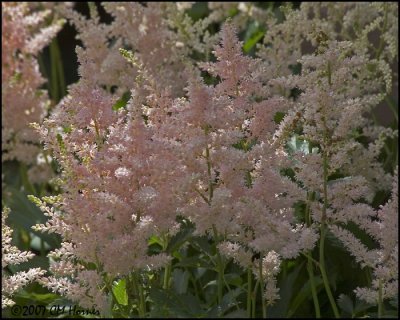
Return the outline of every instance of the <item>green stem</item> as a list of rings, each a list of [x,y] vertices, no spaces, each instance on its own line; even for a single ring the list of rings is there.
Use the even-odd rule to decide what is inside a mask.
[[[61,97],[65,96],[66,94],[66,86],[65,81],[64,70],[62,62],[60,50],[57,39],[56,38],[52,41],[55,43],[54,48],[54,53],[56,58],[58,75],[58,81]]]
[[[250,266],[247,271],[247,309],[248,317],[251,318],[252,316],[251,304],[252,300],[252,291],[251,293],[252,287],[252,272]]]
[[[371,287],[372,279],[371,272],[371,268],[368,266],[366,267],[365,268],[365,272],[367,283],[368,288],[370,285]]]
[[[328,202],[327,193],[327,159],[326,150],[323,150],[323,156],[324,188],[324,201],[321,222],[321,233],[319,251],[319,264],[322,277],[326,292],[328,296],[333,311],[336,318],[340,318],[339,312],[334,299],[330,288],[329,281],[327,276],[325,264],[324,249],[325,240],[326,232],[326,220],[327,200]]]
[[[213,187],[211,171],[211,167],[210,154],[208,144],[207,145],[206,150],[207,168],[209,180],[209,202],[210,204],[213,196]]]
[[[320,312],[320,308],[317,294],[314,277],[312,252],[308,252],[307,255],[307,269],[310,281],[311,288],[316,318],[320,318],[321,316]],[[307,193],[307,199],[305,213],[305,219],[308,227],[310,227],[311,223],[310,210],[310,193]]]
[[[188,271],[190,281],[191,281],[197,298],[200,302],[201,299],[200,294],[200,292],[197,285],[196,280],[191,272],[189,272],[189,268],[185,267],[184,268],[187,273]]]
[[[323,147],[322,151],[323,155],[323,204],[321,222],[321,233],[319,251],[319,265],[325,288],[327,294],[336,319],[340,317],[340,315],[331,291],[326,271],[325,265],[324,248],[326,232],[326,220],[328,201],[327,187],[328,181],[328,156],[327,152],[328,140],[327,133],[328,135],[328,130],[326,120],[326,112],[324,112],[323,119],[324,130],[323,137]],[[328,62],[328,81],[329,85],[333,84],[331,78],[332,74],[330,62]]]
[[[46,82],[47,91],[50,92],[51,92],[51,88],[49,80],[48,82],[49,77],[48,77],[44,62],[43,61],[42,53],[38,55],[38,61],[40,70],[44,77],[47,81]]]
[[[340,318],[340,315],[330,288],[329,281],[327,275],[325,266],[324,249],[325,236],[326,234],[325,224],[323,223],[321,226],[321,235],[319,252],[320,254],[320,269],[323,280],[323,281],[325,288],[327,294],[332,308],[335,316],[335,318]]]
[[[139,297],[139,301],[138,306],[139,317],[143,318],[145,317],[146,309],[144,295],[143,288],[139,282],[136,272],[134,272],[133,275],[133,283],[135,290],[137,293]]]
[[[217,230],[214,224],[213,225],[213,230],[215,242],[215,246],[217,257],[217,262],[218,278],[217,283],[218,289],[218,304],[222,304],[223,288],[223,281],[224,267],[222,261],[217,245],[219,241]]]
[[[385,97],[385,101],[386,101],[389,107],[392,111],[396,122],[398,122],[398,112],[397,108],[391,99],[386,95]]]
[[[45,251],[45,246],[44,241],[41,237],[40,239],[40,250],[41,256],[44,256],[42,257],[46,256]]]
[[[168,289],[170,284],[170,279],[172,266],[172,262],[170,260],[166,266],[164,270],[163,287],[164,290]],[[162,236],[163,240],[163,250],[167,255],[168,253],[167,251],[169,242],[169,238],[168,234],[166,234]]]
[[[384,39],[381,35],[379,46],[376,52],[376,59],[379,60],[380,56],[383,51],[384,45]],[[388,20],[388,8],[386,4],[385,5],[385,10],[384,21],[383,26],[381,30],[382,34],[383,34],[386,32]]]
[[[223,282],[228,290],[229,293],[232,294],[232,290],[225,278],[224,273],[222,273]],[[240,310],[240,307],[237,301],[235,299],[235,306],[238,311]]]
[[[309,253],[308,256],[307,270],[309,275],[311,287],[312,294],[315,312],[316,318],[321,318],[320,308],[317,293],[314,278],[313,266],[312,265],[311,253]]]
[[[262,272],[262,259],[260,256],[259,263],[259,273],[260,285],[260,289],[262,304],[262,310],[263,318],[266,318],[266,303],[264,295],[264,282]]]
[[[142,317],[145,317],[146,313],[146,304],[145,300],[143,287],[139,284],[139,288],[138,286],[139,291],[140,303],[142,311]]]
[[[57,58],[56,49],[56,44],[55,40],[53,40],[50,45],[50,49],[51,69],[51,94],[52,98],[55,103],[58,103],[60,99],[59,93],[58,78]]]
[[[163,289],[165,290],[169,288],[170,277],[171,273],[171,263],[168,263],[165,268],[164,273],[163,285]]]
[[[382,281],[383,280],[379,279],[379,283],[378,300],[378,318],[382,318],[383,316],[383,294]]]
[[[261,281],[257,280],[255,286],[254,291],[252,295],[252,318],[256,318],[256,301],[257,293],[260,282]]]
[[[24,187],[26,191],[30,193],[30,194],[37,195],[37,192],[33,184],[29,181],[28,172],[27,166],[23,163],[21,163],[20,166],[20,174],[22,181]]]

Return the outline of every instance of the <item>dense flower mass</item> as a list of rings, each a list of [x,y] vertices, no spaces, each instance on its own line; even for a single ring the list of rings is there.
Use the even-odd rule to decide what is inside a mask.
[[[12,299],[12,297],[16,292],[29,283],[43,276],[46,271],[39,268],[32,268],[27,271],[21,271],[9,276],[7,269],[9,265],[17,265],[30,259],[35,255],[29,252],[23,252],[11,244],[13,230],[6,225],[6,220],[9,214],[9,208],[4,208],[2,212],[2,308],[16,304]]]
[[[31,166],[29,173],[32,182],[41,182],[47,180],[52,173],[46,162],[39,160],[44,158],[39,142],[39,135],[29,124],[34,123],[41,123],[46,115],[50,103],[47,91],[42,89],[45,80],[40,73],[37,58],[40,51],[48,44],[61,28],[63,20],[55,21],[46,27],[45,19],[51,14],[51,10],[32,10],[27,3],[8,3],[2,3],[2,162],[14,159]]]
[[[96,307],[106,316],[122,299],[115,286],[132,287],[140,316],[146,316],[146,298],[142,286],[154,295],[158,271],[164,269],[162,289],[171,289],[170,278],[190,271],[182,256],[197,248],[219,274],[215,289],[217,298],[207,304],[218,302],[219,307],[225,303],[224,289],[233,294],[224,273],[233,264],[247,274],[247,314],[254,317],[258,287],[260,292],[263,318],[280,297],[278,276],[303,258],[307,265],[308,282],[302,287],[311,291],[316,315],[320,313],[317,285],[323,287],[334,317],[339,317],[339,312],[326,266],[325,245],[330,241],[345,248],[361,269],[371,278],[367,284],[355,284],[350,291],[370,305],[377,305],[380,316],[385,302],[398,296],[398,187],[397,151],[387,154],[388,141],[397,139],[398,128],[380,126],[373,119],[375,109],[385,103],[392,104],[389,97],[398,85],[394,66],[398,61],[397,3],[301,3],[296,9],[291,5],[261,7],[253,3],[208,3],[205,16],[194,18],[188,14],[198,4],[189,2],[161,3],[108,2],[100,4],[111,19],[110,24],[101,21],[97,5],[90,2],[88,18],[69,5],[56,8],[77,30],[82,46],[77,47],[80,80],[68,87],[68,93],[45,119],[48,97],[39,90],[44,81],[39,73],[36,56],[60,28],[53,23],[34,37],[29,32],[42,23],[48,11],[38,11],[28,16],[27,4],[3,4],[3,84],[2,103],[3,159],[32,163],[40,150],[38,134],[46,152],[51,153],[60,168],[58,196],[30,197],[48,218],[47,222],[35,225],[33,230],[58,234],[62,239],[61,247],[50,252],[51,264],[48,275],[32,268],[32,277],[39,275],[41,284],[86,308]],[[27,122],[37,122],[36,131],[27,127]],[[190,278],[195,287],[200,271]],[[377,204],[379,194],[387,194],[386,198]],[[11,251],[8,237],[3,250]],[[188,232],[194,241],[187,247]],[[13,260],[21,261],[29,256],[21,255]],[[240,41],[245,30],[246,42]],[[6,289],[9,296],[16,290]],[[366,237],[371,245],[362,242]]]

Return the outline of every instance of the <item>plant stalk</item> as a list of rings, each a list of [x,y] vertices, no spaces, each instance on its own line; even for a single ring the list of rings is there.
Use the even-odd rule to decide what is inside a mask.
[[[171,273],[171,265],[172,264],[168,263],[165,268],[164,273],[163,285],[163,289],[165,290],[169,288],[170,277]]]
[[[315,312],[316,318],[321,318],[320,308],[317,293],[314,278],[313,266],[312,265],[311,253],[308,253],[308,257],[307,270],[309,275],[311,287],[312,294]]]
[[[260,284],[260,288],[262,304],[262,312],[263,318],[266,318],[267,312],[266,307],[266,303],[264,295],[264,282],[262,272],[262,260],[260,256],[259,263],[259,272]]]
[[[255,286],[254,291],[252,295],[252,316],[250,317],[255,318],[256,316],[256,301],[257,293],[260,282],[261,281],[257,280]]]
[[[139,299],[138,307],[139,317],[143,318],[145,317],[146,309],[144,295],[143,288],[139,282],[136,272],[134,272],[133,275],[133,282],[136,293],[137,292]]]
[[[379,283],[378,300],[378,318],[382,318],[383,316],[383,294],[382,281],[383,280],[379,279]]]
[[[214,224],[212,225],[213,229],[214,237],[216,245],[217,262],[218,278],[217,283],[218,289],[217,287],[218,297],[218,304],[222,304],[223,288],[224,283],[223,280],[224,266],[223,266],[221,257],[217,247],[217,245],[219,241],[217,230]]]
[[[316,318],[321,318],[319,302],[314,279],[313,262],[312,253],[308,251],[307,256],[307,269],[310,280],[310,282],[312,294],[314,306]],[[308,227],[310,227],[311,223],[310,210],[310,195],[311,194],[307,193],[307,200],[305,212],[305,219]]]
[[[250,266],[247,271],[247,309],[248,317],[251,318],[252,316],[252,308],[251,310],[252,302],[252,272],[250,268]]]
[[[335,316],[338,319],[340,315],[333,296],[332,292],[330,288],[329,282],[326,271],[325,263],[324,250],[326,231],[326,216],[328,201],[327,189],[328,177],[328,167],[327,144],[328,146],[327,139],[328,141],[327,135],[326,112],[324,112],[323,119],[324,130],[323,139],[323,201],[323,205],[321,221],[321,233],[319,249],[319,265],[325,289]],[[331,87],[332,84],[332,74],[331,65],[328,61],[328,82]]]

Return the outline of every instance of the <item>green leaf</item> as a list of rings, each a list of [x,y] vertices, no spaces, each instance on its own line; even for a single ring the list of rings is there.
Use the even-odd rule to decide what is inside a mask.
[[[178,294],[172,290],[164,290],[156,288],[151,288],[149,296],[153,303],[153,309],[151,310],[150,317],[205,317],[205,311],[196,297],[189,293],[183,294]]]
[[[242,285],[243,281],[240,275],[235,273],[228,273],[230,274],[225,274],[224,277],[227,283],[238,287]]]
[[[194,226],[185,226],[169,241],[168,246],[166,251],[169,253],[172,253],[180,248],[185,242],[191,238],[194,230]]]
[[[229,313],[222,317],[225,318],[247,318],[247,311],[242,309],[238,309],[240,310],[235,310]]]
[[[174,265],[177,267],[189,267],[196,268],[200,267],[208,269],[213,269],[215,266],[203,258],[203,260],[200,256],[196,255],[198,256],[188,257],[183,257],[179,262]]]
[[[65,147],[65,145],[62,137],[61,134],[58,133],[56,136],[58,144],[59,144],[60,148],[63,152],[66,150]]]
[[[120,279],[119,281],[114,284],[112,290],[115,298],[118,304],[125,306],[129,305],[128,304],[128,297],[126,289],[126,279]]]
[[[8,267],[12,273],[20,272],[21,271],[25,271],[31,268],[40,268],[45,270],[49,268],[49,259],[46,257],[35,255],[34,257],[25,262],[15,265],[8,265]]]
[[[131,97],[131,92],[129,91],[125,91],[121,98],[117,100],[115,104],[112,106],[112,110],[116,111],[120,109],[125,107],[126,106],[128,102]]]
[[[196,237],[191,239],[190,242],[192,245],[192,246],[209,255],[213,255],[214,254],[212,246],[209,242],[207,237],[205,236],[201,236],[203,237]]]
[[[215,305],[207,314],[208,317],[213,317],[211,318],[219,317],[223,317],[226,312],[228,311],[237,304],[236,298],[243,292],[243,288],[237,288],[234,290],[230,291],[224,295],[220,305]]]
[[[247,31],[245,35],[244,40],[243,50],[245,53],[249,53],[260,39],[264,36],[265,32],[265,29],[256,21],[254,21],[248,26]]]
[[[338,305],[341,309],[343,311],[348,315],[353,315],[354,313],[354,307],[352,299],[347,295],[343,294],[341,294],[338,299]]]
[[[68,134],[72,132],[72,126],[70,125],[66,125],[68,126],[63,127],[63,132]]]
[[[8,200],[7,203],[11,210],[8,220],[11,226],[27,230],[31,230],[34,234],[42,239],[47,242],[50,247],[54,248],[59,246],[60,242],[59,237],[53,234],[49,234],[36,231],[31,229],[32,226],[39,223],[45,223],[47,219],[41,211],[31,202],[27,199],[27,194],[14,188],[10,187],[8,188],[11,192],[11,196]]]
[[[152,245],[156,244],[161,246],[162,247],[164,246],[164,242],[163,241],[159,236],[155,235],[153,235],[153,237],[152,235],[148,241],[148,245]]]
[[[398,308],[399,305],[398,300],[398,295],[395,296],[395,297],[390,300],[389,299],[389,303],[392,307],[397,308]]]
[[[296,296],[290,306],[289,310],[287,314],[287,318],[289,318],[293,316],[298,308],[306,301],[312,297],[311,285],[311,281],[309,280],[308,280],[301,289]],[[317,294],[323,287],[323,282],[321,277],[319,276],[314,276],[314,281],[316,288]]]
[[[22,184],[21,176],[20,174],[16,174],[14,173],[19,172],[20,168],[20,164],[16,161],[6,161],[2,163],[3,167],[2,168],[2,173],[4,176],[3,180],[5,189],[9,186],[11,186],[17,189],[18,189],[21,184]]]
[[[305,154],[309,154],[310,153],[310,149],[308,141],[303,140],[298,137],[297,135],[293,135],[288,142],[287,145],[286,145],[290,153],[301,152]]]
[[[42,249],[46,251],[50,250],[51,248],[51,247],[47,242],[42,240],[41,238],[32,233],[31,235],[31,239],[30,246],[31,248],[37,251],[41,251]],[[43,243],[41,242],[43,241]]]
[[[36,301],[37,303],[44,304],[48,304],[52,303],[58,299],[60,298],[60,296],[56,294],[52,293],[47,293],[41,294],[43,293],[29,292],[23,291],[17,295],[21,298],[30,299]]]
[[[178,294],[184,294],[187,292],[190,275],[188,271],[184,271],[180,269],[174,269],[174,270],[172,274],[173,282],[173,287]]]
[[[272,306],[268,310],[268,314],[272,317],[281,318],[285,318],[288,310],[290,302],[294,293],[295,283],[305,263],[304,261],[297,265],[292,272],[289,273],[286,277],[282,279],[281,283],[279,285],[280,289],[279,294],[280,292],[280,299]]]
[[[252,34],[252,35],[245,43],[243,46],[243,49],[245,53],[248,53],[263,36],[264,36],[265,32],[266,31],[260,30]]]
[[[278,124],[282,121],[286,114],[283,112],[278,111],[278,112],[275,113],[274,117],[274,121],[277,125]]]

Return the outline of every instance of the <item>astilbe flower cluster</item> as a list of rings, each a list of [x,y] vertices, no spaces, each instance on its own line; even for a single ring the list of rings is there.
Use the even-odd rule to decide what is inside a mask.
[[[207,34],[206,29],[213,20],[223,19],[220,12],[191,24],[180,4],[152,3],[105,3],[104,7],[115,19],[108,25],[100,23],[95,7],[91,7],[91,18],[87,19],[67,8],[64,13],[78,28],[84,48],[77,48],[81,80],[69,88],[69,93],[41,128],[42,139],[62,167],[63,192],[60,197],[35,200],[50,219],[37,229],[60,234],[65,243],[51,255],[58,261],[50,267],[54,275],[41,280],[44,285],[87,307],[95,303],[103,311],[108,308],[107,295],[112,280],[146,268],[156,269],[165,266],[171,258],[165,254],[147,255],[147,239],[154,234],[167,239],[180,229],[175,217],[182,216],[195,224],[195,234],[213,236],[221,254],[252,272],[264,285],[264,298],[270,305],[279,297],[275,279],[282,261],[311,251],[320,237],[320,230],[326,225],[360,263],[374,268],[373,288],[356,289],[357,296],[376,303],[376,290],[384,290],[383,298],[393,297],[398,277],[395,266],[397,250],[396,232],[397,188],[395,184],[392,200],[377,213],[370,205],[375,191],[389,189],[394,176],[385,172],[378,160],[385,138],[395,136],[398,132],[376,126],[367,117],[392,88],[390,65],[397,57],[393,25],[397,18],[390,4],[301,4],[299,10],[284,8],[285,19],[282,23],[271,16],[267,19],[267,33],[255,59],[244,55],[233,22],[225,23],[217,36]],[[379,250],[368,250],[345,228],[348,222],[353,222],[378,242]],[[191,53],[212,48],[216,61],[196,64]],[[308,145],[304,150],[291,153],[286,146],[294,134]],[[132,97],[125,109],[112,110],[117,100],[127,90]],[[301,201],[307,204],[306,217],[300,219],[294,215],[294,203]],[[377,52],[367,36],[373,29],[381,32]],[[294,179],[282,176],[282,169],[294,169]],[[286,114],[278,126],[275,119],[277,112]],[[306,42],[312,54],[305,54],[303,46]],[[301,65],[301,71],[291,74],[295,65]],[[368,8],[366,17],[360,14],[361,8]],[[367,143],[357,139],[362,135],[368,138]],[[356,19],[357,24],[349,24],[350,19]]]
[[[41,154],[38,132],[30,127],[30,123],[41,123],[46,115],[50,103],[46,90],[41,89],[45,81],[40,72],[37,57],[39,53],[51,40],[61,28],[62,21],[55,21],[46,27],[45,21],[50,14],[51,10],[31,10],[27,3],[19,3],[7,2],[2,4],[2,161],[17,160],[27,165],[32,165],[29,174],[33,181],[46,181],[51,173],[49,166],[44,165],[45,161],[36,158]]]
[[[141,63],[141,73],[151,94],[146,97],[139,97],[140,91],[132,90],[133,97],[127,107],[128,111],[112,112],[113,98],[100,88],[89,91],[85,80],[70,89],[70,95],[63,100],[42,131],[47,146],[52,148],[54,154],[64,169],[64,194],[62,199],[46,199],[55,203],[57,210],[47,209],[44,203],[38,203],[51,219],[39,229],[61,234],[70,253],[54,253],[62,260],[51,267],[58,275],[71,274],[73,282],[61,282],[56,277],[44,278],[42,283],[85,305],[87,300],[79,297],[86,289],[94,285],[99,289],[105,280],[100,275],[104,271],[112,277],[128,274],[132,271],[149,267],[158,268],[169,260],[164,255],[146,256],[147,240],[152,234],[171,235],[176,231],[176,214],[186,216],[196,224],[196,232],[200,234],[215,229],[216,234],[225,234],[233,244],[241,243],[240,249],[263,253],[264,276],[269,279],[266,284],[271,302],[276,298],[273,276],[276,272],[279,260],[276,256],[274,267],[269,267],[269,257],[278,253],[285,257],[294,257],[305,247],[309,250],[315,243],[315,236],[300,226],[292,226],[291,205],[294,199],[280,195],[277,188],[273,196],[263,188],[263,182],[273,180],[282,190],[293,190],[293,198],[298,198],[301,191],[287,179],[280,180],[278,171],[279,157],[269,144],[273,133],[260,129],[262,122],[254,120],[255,114],[263,108],[276,108],[276,102],[255,102],[255,93],[261,88],[257,80],[256,66],[259,61],[244,56],[232,25],[227,23],[221,32],[222,42],[214,50],[219,62],[204,64],[202,68],[222,81],[215,86],[206,86],[193,69],[187,71],[191,78],[188,88],[188,99],[169,97],[169,88],[159,92],[145,64]],[[250,146],[255,139],[261,139],[255,147],[240,151],[235,144],[240,143]],[[106,295],[97,294],[93,301],[106,308]],[[80,282],[90,272],[98,280]],[[89,263],[96,264],[97,271],[83,268]],[[71,259],[79,262],[75,267],[70,263]],[[249,261],[242,262],[245,267],[250,267]],[[126,249],[115,252],[115,246]],[[246,184],[246,176],[254,181]],[[254,274],[259,275],[257,262]]]
[[[178,209],[196,225],[196,232],[201,234],[208,232],[214,236],[224,235],[226,242],[219,244],[222,251],[229,257],[233,257],[245,268],[252,268],[251,255],[261,253],[261,259],[272,254],[279,254],[286,258],[296,257],[303,248],[311,249],[315,242],[315,236],[306,229],[306,235],[301,225],[295,225],[291,209],[295,200],[301,198],[302,192],[294,183],[279,176],[279,168],[282,160],[282,154],[277,154],[271,145],[273,126],[273,112],[277,110],[277,103],[274,99],[263,100],[261,84],[257,67],[260,61],[244,56],[232,24],[225,24],[221,31],[221,43],[214,48],[217,62],[201,64],[200,68],[221,80],[214,86],[205,85],[201,80],[194,78],[188,87],[188,98],[172,106],[171,117],[163,122],[164,126],[172,126],[179,129],[176,137],[176,130],[169,130],[179,142],[176,152],[185,169],[186,179],[180,183],[186,206]],[[258,262],[256,258],[254,272],[258,276]],[[262,118],[257,117],[260,113],[264,113]],[[273,185],[275,190],[267,189]]]
[[[375,211],[366,203],[371,203],[377,189],[386,189],[392,178],[390,174],[385,172],[378,160],[379,151],[382,147],[385,135],[394,136],[398,133],[387,128],[377,140],[371,140],[367,146],[358,141],[358,129],[370,125],[369,120],[362,117],[381,101],[383,97],[380,91],[384,79],[375,76],[374,81],[364,66],[370,62],[366,57],[353,55],[352,43],[331,41],[317,56],[300,58],[303,70],[301,76],[291,76],[274,80],[289,88],[296,87],[302,91],[291,111],[282,122],[275,136],[275,142],[279,143],[288,131],[299,126],[302,128],[301,137],[316,146],[310,151],[294,153],[296,179],[302,183],[313,199],[310,204],[312,220],[317,223],[327,223],[334,235],[348,247],[358,262],[362,262],[362,266],[374,267],[378,261],[378,251],[368,251],[358,239],[340,225],[352,222],[371,235],[381,244],[380,240],[376,235]],[[328,177],[339,174],[340,178],[328,181]],[[363,92],[363,83],[368,83],[367,90]],[[390,281],[390,286],[396,286]],[[348,84],[345,88],[343,82]]]
[[[282,11],[285,19],[278,19],[271,13],[267,14],[266,25],[268,29],[262,43],[257,45],[259,50],[255,53],[263,60],[266,70],[266,75],[272,73],[271,77],[279,77],[291,75],[300,66],[298,61],[303,55],[312,53],[318,46],[318,33],[324,34],[329,40],[346,41],[351,41],[357,54],[364,55],[377,61],[373,61],[381,71],[386,74],[386,83],[389,93],[392,89],[389,74],[393,72],[389,66],[396,60],[398,43],[398,24],[397,7],[395,3],[383,2],[360,3],[354,2],[341,3],[329,2],[320,2],[316,4],[308,2],[302,2],[297,10],[294,10],[290,4],[283,6]],[[290,91],[284,89],[277,86],[275,90],[280,94],[286,96],[290,95]]]
[[[83,298],[87,289],[103,288],[109,281],[102,276],[104,272],[111,277],[129,274],[133,270],[139,270],[148,267],[157,268],[169,261],[163,254],[151,257],[147,256],[147,239],[154,233],[162,235],[176,232],[175,212],[176,196],[172,189],[177,185],[175,176],[179,176],[180,168],[176,165],[167,145],[154,136],[154,129],[146,125],[138,105],[156,99],[157,87],[148,98],[145,94],[155,82],[151,80],[155,63],[140,58],[159,51],[170,43],[167,35],[161,39],[154,29],[148,30],[147,21],[164,23],[162,17],[164,5],[144,7],[138,4],[119,4],[117,14],[128,14],[136,8],[138,12],[128,17],[135,27],[144,31],[135,38],[124,34],[118,19],[126,21],[124,16],[116,18],[108,33],[107,26],[99,24],[97,15],[92,7],[92,23],[83,21],[84,17],[74,16],[73,10],[68,13],[81,30],[85,48],[78,49],[81,78],[80,82],[70,87],[69,95],[63,99],[43,129],[44,141],[47,148],[51,148],[56,158],[63,168],[64,195],[59,199],[48,199],[57,209],[48,210],[43,202],[38,203],[50,218],[48,223],[40,229],[59,233],[65,241],[64,247],[70,249],[70,254],[56,254],[61,260],[52,267],[53,272],[63,277],[64,281],[51,277],[42,279],[43,284],[66,295],[84,306],[91,306],[94,301],[101,310],[107,309],[106,295],[102,290]],[[123,83],[124,73],[115,78],[102,78],[102,74],[109,76],[107,69],[97,78],[87,71],[98,66],[102,72],[102,66],[97,64],[112,56],[114,47],[109,48],[107,35],[114,33],[135,47],[135,57],[131,61],[141,61],[131,69],[118,50],[114,53],[127,65],[123,66],[130,72],[133,99],[127,111],[114,111],[112,107],[117,97],[106,90],[113,86],[118,86],[119,92],[127,90],[129,83]],[[144,90],[135,81],[141,82],[142,71],[147,75],[148,88]],[[147,43],[141,38],[145,35],[159,37]],[[101,29],[104,38],[95,38],[92,33]],[[88,59],[87,54],[96,52],[100,59]],[[115,251],[115,246],[124,247],[125,255]],[[89,264],[96,265],[96,270],[88,268]],[[66,274],[73,280],[67,282]],[[91,273],[90,281],[84,280]],[[172,92],[168,86],[165,91]],[[110,3],[108,9],[114,9]],[[175,68],[173,62],[170,67]]]
[[[314,33],[316,49],[313,55],[304,55],[296,61],[301,64],[301,74],[275,78],[270,83],[275,88],[279,88],[278,94],[285,96],[290,90],[297,89],[300,93],[298,98],[288,97],[288,103],[293,103],[290,110],[284,118],[274,136],[276,146],[284,145],[294,131],[311,146],[293,155],[295,175],[308,192],[307,201],[310,207],[312,220],[317,224],[328,224],[330,230],[350,251],[362,267],[369,266],[375,269],[380,263],[380,250],[369,250],[349,231],[344,226],[350,222],[354,223],[378,242],[382,248],[385,242],[377,235],[380,224],[375,219],[376,213],[370,205],[377,190],[388,190],[393,176],[384,170],[378,158],[387,137],[394,137],[398,134],[397,130],[380,127],[373,123],[368,116],[392,89],[392,77],[396,77],[387,66],[396,58],[398,52],[391,50],[396,39],[387,35],[387,21],[396,21],[397,17],[388,6],[371,5],[386,19],[382,27],[378,23],[384,21],[374,12],[369,16],[370,21],[362,21],[368,26],[361,30],[355,30],[352,41],[339,41],[335,39],[351,39],[346,27],[348,23],[343,22],[342,34],[328,34],[321,30]],[[390,276],[381,276],[382,285],[388,292],[383,298],[392,298],[397,287],[397,271],[389,262],[386,266]],[[380,49],[375,52],[371,50],[372,44],[366,40],[366,34],[376,27],[381,33]],[[377,290],[373,293],[364,289],[356,289],[357,295],[371,303],[377,303]],[[347,14],[355,15],[359,7],[351,5]],[[367,142],[359,140],[360,136],[367,137]],[[377,280],[373,284],[374,289],[378,289]],[[389,250],[397,250],[393,243]],[[392,226],[397,229],[397,222]],[[388,212],[388,220],[392,214]]]
[[[119,96],[135,87],[138,75],[138,66],[128,65],[119,52],[119,48],[130,49],[146,68],[148,73],[157,79],[159,90],[169,89],[171,93],[176,96],[182,94],[187,80],[183,71],[186,63],[191,62],[189,57],[193,50],[202,51],[212,39],[199,39],[203,34],[209,23],[199,21],[193,27],[191,19],[179,9],[177,3],[149,3],[145,5],[133,2],[106,2],[103,9],[114,18],[110,24],[101,23],[97,10],[94,5],[90,7],[90,18],[88,19],[78,13],[71,8],[65,8],[64,15],[77,27],[80,39],[84,47],[77,47],[77,53],[80,64],[79,71],[81,78],[91,86],[99,86],[113,92]],[[139,91],[145,88],[138,88]]]
[[[16,303],[12,300],[12,296],[19,290],[25,286],[41,277],[46,271],[39,268],[32,268],[27,271],[20,271],[8,276],[9,271],[7,270],[10,265],[17,265],[27,261],[33,257],[34,253],[20,251],[17,247],[11,244],[13,230],[5,223],[10,211],[7,207],[2,210],[2,308],[14,305]]]
[[[377,219],[364,221],[365,228],[368,234],[379,243],[379,248],[375,250],[369,250],[366,248],[350,234],[336,226],[335,234],[339,234],[338,238],[343,241],[353,256],[359,261],[373,268],[373,275],[372,288],[357,288],[355,291],[358,297],[372,304],[376,304],[382,295],[381,299],[386,299],[395,298],[398,294],[398,199],[398,168],[396,168],[392,186],[392,192],[390,200],[377,211]],[[367,261],[370,256],[375,260]]]

